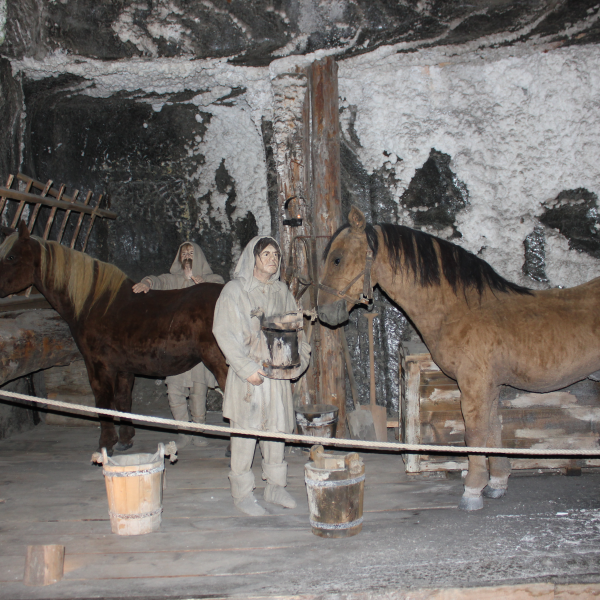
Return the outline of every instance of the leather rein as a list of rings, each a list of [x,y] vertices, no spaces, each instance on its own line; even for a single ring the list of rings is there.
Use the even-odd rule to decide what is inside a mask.
[[[368,249],[366,253],[366,257],[365,268],[342,290],[336,290],[322,283],[318,282],[318,288],[334,296],[338,297],[354,304],[360,304],[371,305],[373,302],[373,288],[371,284],[371,270],[374,259],[372,250]],[[363,286],[363,290],[358,299],[348,296],[347,292],[364,274]]]

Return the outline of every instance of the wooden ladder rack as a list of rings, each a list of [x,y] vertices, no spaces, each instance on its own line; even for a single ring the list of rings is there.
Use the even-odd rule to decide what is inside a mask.
[[[7,180],[6,187],[0,187],[0,223],[5,224],[10,219],[10,228],[17,229],[20,220],[25,220],[30,233],[32,233],[42,206],[51,207],[49,211],[41,238],[48,241],[57,212],[63,218],[53,241],[67,245],[74,250],[86,216],[88,216],[87,228],[82,240],[80,251],[85,252],[94,222],[97,217],[115,219],[117,215],[106,208],[101,208],[103,197],[102,193],[98,198],[93,207],[91,203],[93,192],[89,190],[83,202],[78,202],[79,190],[75,190],[70,197],[65,194],[66,187],[63,183],[57,189],[53,187],[53,180],[49,180],[45,183],[37,181],[19,172],[16,177],[11,174]],[[70,218],[73,213],[77,216],[70,242],[64,243],[63,238]],[[25,182],[25,191],[20,191],[12,188],[16,181]],[[31,287],[23,294],[28,298],[31,293]]]

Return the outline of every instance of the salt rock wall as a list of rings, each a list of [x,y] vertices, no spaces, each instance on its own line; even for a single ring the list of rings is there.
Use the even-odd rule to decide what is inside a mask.
[[[109,197],[111,209],[119,215],[116,221],[97,221],[88,252],[118,266],[134,279],[168,271],[179,245],[188,238],[199,243],[214,270],[228,280],[242,248],[255,234],[272,234],[272,215],[267,202],[271,126],[261,113],[254,114],[247,98],[254,92],[243,85],[219,85],[219,75],[206,77],[203,66],[194,70],[187,61],[177,63],[133,63],[117,67],[97,62],[82,65],[76,60],[61,64],[56,62],[34,63],[35,71],[25,78],[23,89],[26,125],[22,171],[42,181],[51,178],[73,189],[94,190],[96,199],[101,192]],[[231,73],[224,72],[222,77],[231,80]]]
[[[598,197],[600,191],[598,103],[600,50],[594,45],[538,50],[522,46],[478,50],[470,46],[439,47],[410,53],[392,45],[339,62],[343,212],[355,203],[372,222],[391,221],[415,227],[452,241],[482,257],[507,279],[535,288],[576,285],[599,274]],[[133,278],[167,271],[179,244],[188,237],[200,243],[214,269],[229,280],[240,250],[253,235],[277,232],[276,178],[272,143],[272,90],[268,68],[244,67],[223,60],[133,59],[111,62],[54,53],[37,60],[30,57],[11,60],[12,76],[5,70],[0,84],[12,91],[12,111],[25,123],[19,153],[3,159],[9,164],[17,155],[25,172],[40,179],[53,178],[74,187],[109,193],[118,221],[98,223],[89,252],[122,268]],[[376,330],[378,398],[392,411],[397,409],[397,349],[400,341],[416,335],[399,309],[378,293]],[[355,310],[347,329],[363,403],[368,396],[368,356],[365,319]],[[22,113],[16,108],[22,93]]]

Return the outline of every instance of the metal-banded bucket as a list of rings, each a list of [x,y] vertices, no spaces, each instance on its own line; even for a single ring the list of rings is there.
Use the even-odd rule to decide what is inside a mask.
[[[359,533],[362,529],[365,470],[363,462],[357,453],[342,455],[325,454],[322,446],[312,446],[310,455],[311,461],[305,465],[305,480],[308,499],[310,523],[314,534],[321,537],[334,538],[350,537]]]
[[[106,449],[102,447],[103,469],[106,485],[112,533],[122,535],[140,535],[158,530],[161,524],[162,502],[164,483],[164,464],[165,446],[160,442],[156,454],[137,454],[108,457]]]
[[[268,377],[275,379],[296,379],[301,373],[301,359],[299,351],[299,335],[303,328],[303,317],[301,312],[282,314],[261,318],[261,330],[264,336],[269,357],[263,364],[263,369]]]
[[[301,435],[317,437],[331,438],[335,437],[338,420],[338,414],[339,410],[335,405],[321,404],[312,404],[314,405],[299,406],[295,408],[298,430]]]

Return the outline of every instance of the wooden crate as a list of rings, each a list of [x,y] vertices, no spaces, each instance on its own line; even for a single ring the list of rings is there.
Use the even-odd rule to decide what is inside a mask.
[[[561,390],[545,394],[529,393],[505,386],[501,390],[499,411],[502,424],[502,446],[509,448],[574,448],[598,448],[600,428],[600,383],[589,380],[584,380]],[[406,443],[464,446],[464,423],[460,407],[460,392],[456,383],[441,372],[424,345],[412,344],[400,351],[401,411],[401,439]],[[467,469],[466,455],[428,455],[408,454],[404,456],[406,473],[460,470]],[[557,457],[545,458],[517,458],[511,458],[512,469],[579,469],[583,467],[600,467],[600,459],[582,458],[578,459]]]

